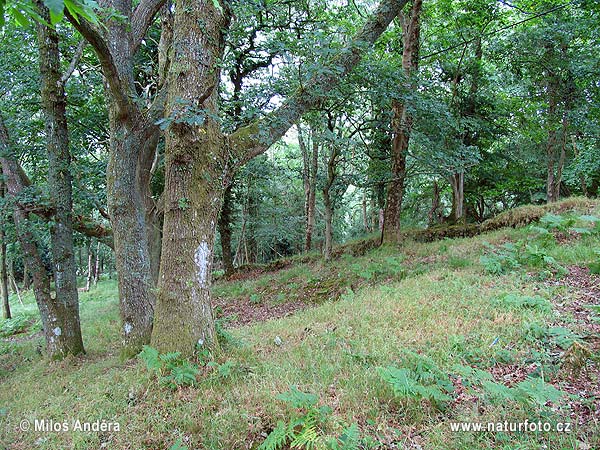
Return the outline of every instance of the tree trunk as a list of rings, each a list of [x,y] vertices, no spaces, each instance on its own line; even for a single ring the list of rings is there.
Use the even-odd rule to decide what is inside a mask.
[[[366,193],[367,192],[363,193],[362,204],[362,212],[363,228],[365,233],[371,233],[371,229],[369,223],[369,219],[367,211],[367,197]]]
[[[156,14],[163,7],[164,1],[141,1],[133,11],[131,2],[109,1],[106,6],[111,7],[122,17],[118,20],[109,20],[104,23],[102,33],[82,17],[75,18],[66,11],[67,20],[90,42],[97,55],[106,81],[110,128],[110,156],[107,168],[107,202],[113,231],[115,258],[118,280],[123,343],[122,356],[128,357],[136,354],[150,341],[155,293],[153,274],[158,273],[158,264],[152,265],[149,242],[161,244],[156,232],[157,227],[148,225],[147,216],[152,212],[147,210],[148,204],[155,207],[149,200],[148,169],[155,154],[155,148],[149,148],[156,142],[158,130],[156,119],[162,117],[161,95],[148,111],[142,111],[142,104],[136,92],[133,68],[135,54]],[[165,69],[163,37],[159,46],[159,67]]]
[[[22,290],[24,291],[28,291],[31,287],[31,277],[30,277],[28,268],[24,260],[23,265],[23,275]]]
[[[16,294],[20,304],[22,306],[24,305],[22,299],[20,292],[14,273],[14,265],[12,259],[11,259],[8,265],[9,271],[9,284],[13,290],[15,294]]]
[[[93,279],[93,267],[94,253],[92,249],[92,245],[91,240],[88,245],[88,259],[86,283],[85,290],[86,292],[90,290],[92,281]]]
[[[305,238],[304,251],[309,252],[312,248],[312,237],[314,232],[315,220],[316,196],[316,185],[318,165],[318,150],[319,146],[317,136],[315,129],[311,126],[312,153],[304,138],[299,124],[298,126],[299,145],[303,158],[303,181],[305,196]]]
[[[3,211],[2,213],[0,227],[0,296],[2,297],[3,311],[3,318],[8,319],[12,318],[10,309],[8,287],[8,275],[6,254],[7,248],[5,237],[5,215]],[[4,177],[0,170],[0,195],[4,203],[5,197],[5,190]]]
[[[111,153],[107,171],[107,198],[114,238],[115,259],[118,278],[121,317],[123,324],[123,357],[129,357],[137,354],[150,339],[152,328],[153,309],[155,301],[154,285],[152,276],[146,220],[146,213],[138,180],[138,158],[137,151],[142,145],[135,128],[117,119],[115,111],[111,107]]]
[[[400,217],[405,187],[406,171],[406,157],[409,145],[410,135],[413,123],[412,117],[407,113],[407,109],[404,103],[394,100],[392,104],[393,114],[392,124],[393,136],[391,154],[392,164],[391,179],[388,184],[386,204],[384,216],[384,241],[396,241],[400,231]],[[422,0],[414,0],[411,11],[410,18],[406,19],[402,13],[400,16],[403,22],[403,45],[402,66],[406,79],[404,87],[407,91],[417,89],[411,78],[418,69],[418,61],[420,30],[420,16],[422,8]]]
[[[439,223],[441,219],[441,213],[440,209],[441,205],[439,185],[438,185],[437,181],[434,181],[433,186],[432,205],[428,215],[428,222],[430,227],[434,225]]]
[[[166,130],[165,163],[165,208],[161,264],[152,345],[160,351],[178,351],[189,357],[196,349],[217,347],[210,295],[211,273],[216,225],[222,202],[224,173],[220,163],[225,160],[225,146],[217,116],[219,69],[224,47],[223,31],[228,25],[228,20],[211,1],[182,0],[175,8],[172,60],[168,83],[167,117],[185,118],[191,114],[201,114],[202,126],[191,126],[180,120],[174,120]]]
[[[450,218],[451,223],[459,223],[465,221],[464,208],[464,172],[460,172],[452,175],[449,179],[451,185],[452,191],[452,208]]]
[[[325,241],[324,256],[326,261],[330,261],[332,256],[333,236],[333,219],[334,209],[331,197],[331,189],[336,179],[337,175],[336,167],[339,153],[336,145],[332,143],[332,146],[329,157],[327,161],[327,179],[322,189],[325,211]]]
[[[332,256],[333,236],[333,210],[332,203],[330,197],[330,191],[328,187],[323,189],[323,196],[325,211],[325,239],[324,256],[326,261],[330,261]]]
[[[59,38],[56,30],[40,22],[37,26],[38,41],[40,56],[41,90],[42,107],[44,112],[48,159],[48,181],[54,195],[55,212],[53,224],[50,229],[56,300],[63,316],[60,328],[62,344],[58,351],[62,353],[78,354],[84,352],[80,325],[76,267],[74,253],[72,215],[72,176],[70,170],[71,159],[66,114],[66,99],[60,67]],[[50,17],[48,9],[40,2],[38,6],[41,17],[49,23]]]
[[[98,242],[97,245],[95,259],[94,271],[93,282],[94,286],[96,286],[99,280],[100,274],[100,258],[101,260],[100,251],[100,242]]]
[[[312,247],[312,238],[314,233],[316,213],[316,189],[318,170],[319,142],[316,131],[311,128],[312,152],[310,156],[309,175],[309,185],[307,203],[307,217],[306,228],[305,251],[310,251]]]
[[[219,231],[221,241],[223,268],[224,268],[225,276],[230,276],[234,271],[231,239],[232,233],[231,229],[233,198],[232,193],[233,183],[230,183],[225,189],[223,203],[218,223]]]
[[[60,359],[69,354],[76,354],[82,352],[81,337],[75,331],[79,324],[74,319],[77,315],[70,305],[50,296],[50,281],[37,247],[34,235],[29,229],[27,225],[29,214],[21,205],[15,202],[13,215],[17,236],[23,252],[25,261],[32,272],[34,294],[39,311],[49,356],[53,359]],[[20,168],[11,155],[8,132],[1,117],[0,119],[0,151],[3,156],[0,159],[3,173],[6,179],[7,194],[13,202],[25,189],[20,172]]]

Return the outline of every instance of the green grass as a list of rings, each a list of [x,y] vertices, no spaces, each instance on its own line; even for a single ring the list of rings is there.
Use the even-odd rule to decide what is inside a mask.
[[[597,427],[570,433],[484,433],[450,432],[450,421],[515,421],[543,417],[555,422],[567,413],[497,401],[465,402],[439,411],[424,401],[398,399],[379,375],[377,367],[400,366],[406,350],[430,357],[444,374],[454,373],[456,363],[489,370],[494,364],[521,364],[532,359],[550,365],[547,350],[556,313],[541,306],[529,306],[519,298],[538,297],[549,300],[562,290],[548,286],[526,274],[530,269],[499,275],[487,274],[478,260],[485,250],[484,241],[492,245],[528,238],[526,229],[505,229],[468,239],[453,239],[424,244],[405,242],[402,248],[390,246],[375,249],[360,257],[341,257],[329,266],[320,261],[300,263],[244,281],[218,282],[213,290],[220,298],[244,298],[258,302],[307,301],[315,306],[284,318],[228,331],[237,344],[227,345],[215,362],[228,365],[225,372],[209,367],[202,369],[197,386],[173,390],[159,386],[140,361],[121,362],[118,355],[119,333],[117,288],[114,281],[104,281],[80,298],[86,357],[50,363],[37,352],[43,343],[39,337],[0,342],[0,447],[16,448],[75,449],[101,448],[165,449],[180,439],[188,448],[217,449],[256,448],[279,420],[287,421],[298,412],[276,397],[293,386],[318,396],[318,405],[332,407],[332,417],[323,433],[335,435],[341,431],[341,423],[356,423],[362,434],[387,449],[393,441],[400,447],[417,444],[426,449],[519,448],[576,448],[578,441],[588,441],[592,448],[599,445]],[[117,433],[21,433],[17,428],[23,418],[33,419],[117,421],[122,429]],[[600,241],[597,236],[585,236],[562,245],[551,244],[546,251],[562,264],[584,265],[596,259]],[[24,308],[11,298],[15,314],[35,315],[34,299],[27,295]]]

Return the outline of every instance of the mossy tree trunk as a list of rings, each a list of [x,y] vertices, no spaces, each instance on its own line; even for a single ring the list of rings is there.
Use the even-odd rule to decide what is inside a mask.
[[[50,229],[53,267],[56,297],[54,301],[60,305],[62,320],[58,325],[62,331],[60,338],[63,348],[59,349],[60,352],[74,354],[84,353],[80,324],[76,269],[73,240],[72,209],[72,188],[71,161],[66,113],[66,98],[64,88],[66,80],[62,78],[59,49],[59,38],[56,30],[42,23],[37,23],[37,31],[41,80],[41,98],[45,121],[46,145],[48,157],[48,182],[53,193],[55,211],[54,220]],[[37,6],[41,16],[46,22],[50,22],[50,15],[48,10],[40,1]]]
[[[232,248],[231,238],[232,236],[231,224],[232,220],[233,204],[233,197],[232,192],[233,184],[229,182],[224,191],[224,197],[218,223],[218,227],[220,236],[222,253],[223,268],[226,276],[230,276],[234,271]]]
[[[168,80],[167,116],[171,122],[166,131],[163,246],[152,345],[160,351],[178,351],[189,357],[197,347],[214,348],[217,344],[210,295],[211,275],[216,225],[222,202],[225,174],[223,163],[226,159],[224,140],[217,117],[219,68],[224,49],[224,33],[229,19],[210,1],[184,0],[176,5],[171,65]]]

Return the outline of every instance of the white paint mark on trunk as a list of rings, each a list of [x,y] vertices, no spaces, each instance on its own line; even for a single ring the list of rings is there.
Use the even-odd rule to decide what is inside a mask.
[[[54,335],[59,336],[62,334],[62,331],[60,327],[57,327],[53,329],[53,331]]]
[[[124,325],[124,331],[125,335],[129,335],[131,332],[133,328],[133,325],[130,323],[129,322],[125,322]]]
[[[197,280],[200,287],[204,289],[208,287],[209,283],[208,282],[209,273],[210,251],[207,241],[202,241],[196,250],[194,256],[194,260],[197,270]]]

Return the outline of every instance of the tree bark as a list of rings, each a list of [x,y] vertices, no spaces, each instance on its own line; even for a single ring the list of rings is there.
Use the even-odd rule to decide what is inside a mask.
[[[362,204],[362,212],[363,228],[365,233],[371,233],[371,229],[369,223],[369,219],[367,211],[367,198],[366,193],[367,192],[363,193]]]
[[[327,161],[327,179],[322,189],[325,211],[325,241],[324,256],[326,261],[330,261],[332,256],[333,238],[333,219],[334,209],[331,197],[331,189],[336,180],[337,174],[336,167],[339,154],[338,147],[334,143],[331,148],[329,157]]]
[[[464,208],[464,172],[460,172],[454,174],[449,177],[449,181],[452,189],[452,208],[450,216],[451,223],[457,223],[465,221]]]
[[[14,266],[12,258],[8,264],[9,272],[9,284],[13,290],[15,294],[16,294],[20,304],[22,306],[24,305],[22,299],[20,292],[14,273]]]
[[[224,189],[224,197],[218,224],[221,243],[223,267],[224,268],[225,276],[230,276],[234,271],[232,248],[231,240],[232,234],[231,226],[232,218],[233,197],[232,192],[233,184],[231,183]]]
[[[45,24],[38,22],[37,27],[41,80],[41,97],[45,120],[46,145],[48,157],[48,181],[54,195],[55,212],[53,224],[50,229],[56,302],[60,302],[63,315],[62,332],[63,348],[58,351],[75,355],[84,352],[80,323],[76,268],[74,253],[72,215],[72,176],[70,170],[71,160],[66,113],[66,99],[60,66],[59,39],[56,30]],[[39,1],[38,9],[42,18],[49,23],[50,15],[47,8]]]
[[[149,148],[150,144],[157,142],[156,136],[159,131],[155,121],[162,116],[162,106],[164,99],[160,92],[148,111],[143,111],[136,93],[133,72],[134,56],[155,16],[165,4],[165,0],[141,0],[132,12],[132,1],[111,0],[107,6],[115,9],[124,19],[110,19],[104,24],[105,32],[101,31],[82,17],[75,18],[66,11],[66,16],[72,24],[91,44],[99,59],[106,82],[106,88],[109,99],[110,141],[110,155],[107,171],[107,200],[114,238],[115,259],[118,277],[123,344],[122,356],[127,357],[137,354],[150,339],[155,298],[155,285],[153,276],[158,272],[158,264],[151,261],[150,244],[157,242],[156,226],[148,223],[148,205],[155,206],[149,199],[148,159],[153,159],[156,149]],[[159,54],[161,70],[166,70],[167,65],[163,58],[165,45],[160,44]]]
[[[95,258],[94,271],[93,282],[94,286],[96,286],[99,280],[100,274],[100,262],[101,258],[100,251],[100,242],[98,242],[96,248]]]
[[[31,279],[30,277],[28,268],[25,262],[23,264],[23,273],[22,290],[24,291],[28,291],[31,287]]]
[[[392,125],[393,134],[391,154],[392,163],[391,172],[391,180],[388,184],[386,204],[384,216],[385,241],[397,241],[400,231],[400,217],[405,187],[406,173],[406,160],[413,120],[407,112],[406,104],[395,99],[392,103],[393,114]],[[420,18],[422,7],[422,0],[414,0],[409,19],[405,18],[402,13],[400,17],[403,24],[403,46],[402,65],[405,78],[404,89],[409,90],[415,90],[416,86],[411,79],[418,70],[418,63],[420,32]]]
[[[436,224],[440,223],[442,214],[440,210],[441,204],[439,185],[438,185],[437,181],[434,181],[433,186],[432,205],[428,215],[428,223],[430,227]]]

